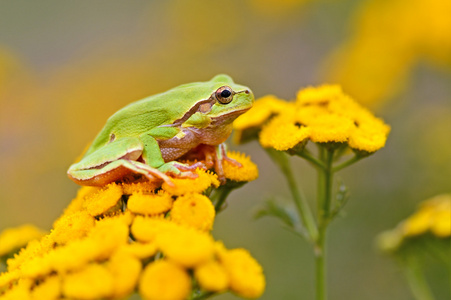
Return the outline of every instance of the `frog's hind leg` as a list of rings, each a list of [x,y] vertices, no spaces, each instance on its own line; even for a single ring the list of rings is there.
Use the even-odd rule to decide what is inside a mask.
[[[68,175],[72,180],[81,185],[100,186],[119,180],[132,173],[142,174],[150,180],[155,180],[155,178],[160,178],[169,184],[173,185],[171,179],[165,174],[157,169],[135,160],[140,158],[142,154],[143,146],[142,142],[137,138],[128,137],[116,140],[102,147],[85,157],[79,162],[71,166],[68,171]]]

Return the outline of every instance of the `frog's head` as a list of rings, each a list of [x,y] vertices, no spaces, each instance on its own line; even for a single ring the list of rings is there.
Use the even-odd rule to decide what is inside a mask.
[[[224,75],[218,75],[211,79],[209,83],[213,92],[210,97],[214,102],[208,115],[213,119],[220,120],[227,120],[232,121],[240,115],[248,110],[252,107],[254,99],[253,93],[248,87],[234,83],[231,77]]]

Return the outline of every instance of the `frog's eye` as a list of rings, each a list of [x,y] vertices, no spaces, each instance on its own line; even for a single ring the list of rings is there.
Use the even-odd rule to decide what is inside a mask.
[[[215,96],[218,101],[222,104],[227,104],[231,102],[233,98],[233,91],[230,87],[226,86],[222,86],[215,92]]]

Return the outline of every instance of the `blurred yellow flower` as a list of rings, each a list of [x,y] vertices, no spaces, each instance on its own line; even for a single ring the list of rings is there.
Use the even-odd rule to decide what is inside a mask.
[[[414,236],[423,234],[429,231],[436,236],[444,238],[451,236],[451,194],[443,194],[428,200],[422,204],[417,212],[404,221],[401,225],[401,230],[405,236]]]
[[[107,266],[108,271],[110,272],[113,278],[113,290],[112,295],[114,299],[122,299],[132,293],[137,285],[142,267],[142,263],[139,259],[134,257],[127,253],[119,251],[112,255]]]
[[[425,201],[420,206],[417,212],[416,212],[398,225],[395,229],[384,232],[378,238],[379,247],[383,250],[390,251],[395,251],[401,248],[408,241],[414,239],[419,239],[430,234],[436,238],[441,239],[449,239],[451,236],[451,194],[442,194]]]
[[[55,300],[60,298],[61,290],[61,279],[57,276],[49,276],[37,285],[35,286],[31,292],[31,299],[34,300]]]
[[[221,292],[227,289],[229,285],[229,278],[227,273],[224,267],[218,262],[214,260],[211,260],[197,267],[194,272],[195,277],[202,288],[208,291]]]
[[[212,237],[208,234],[189,227],[186,227],[178,225],[180,226],[174,227],[163,234],[158,234],[155,241],[158,247],[167,258],[185,267],[190,268],[197,266],[211,259],[213,255],[214,245]]]
[[[219,251],[219,259],[222,265],[225,269],[230,279],[230,289],[240,296],[247,298],[257,298],[261,296],[265,287],[265,279],[262,268],[254,258],[252,258],[248,251],[244,249],[231,249],[233,250]]]
[[[169,193],[161,192],[153,194],[134,193],[128,198],[127,207],[130,211],[137,214],[150,215],[156,215],[167,212],[171,209],[173,202],[171,195]]]
[[[151,217],[137,216],[134,220],[131,227],[131,231],[133,238],[141,242],[147,243],[148,242],[155,242],[156,237],[160,234],[164,234],[168,231],[172,230],[177,225],[171,222],[167,219],[160,217]]]
[[[19,249],[25,246],[29,242],[37,239],[43,236],[45,232],[31,224],[26,224],[18,227],[6,229],[0,233],[0,257],[6,255]]]
[[[203,195],[194,193],[190,193],[183,196],[178,197],[174,204],[172,209],[170,215],[171,220],[178,224],[190,226],[203,231],[209,231],[212,229],[215,216],[215,209],[209,198]]]
[[[91,300],[106,298],[112,295],[114,287],[114,280],[112,274],[103,265],[95,264],[90,264],[78,271],[68,274],[63,277],[62,294],[68,298]]]
[[[124,253],[139,259],[145,259],[149,258],[153,256],[157,253],[157,248],[155,244],[153,243],[146,243],[134,242],[136,243],[132,243],[121,246],[118,250],[118,252],[124,252]]]
[[[369,0],[363,2],[362,7],[358,9],[353,22],[353,32],[349,39],[337,50],[327,62],[329,79],[340,84],[351,94],[367,104],[376,104],[388,100],[405,87],[411,73],[416,64],[425,61],[440,65],[451,66],[451,19],[449,15],[451,8],[451,1],[433,0],[429,1],[423,0],[397,0],[387,1]]]
[[[144,270],[139,282],[139,290],[144,299],[149,300],[182,300],[187,298],[191,288],[191,281],[187,272],[176,263],[166,260],[159,260],[149,264]]]

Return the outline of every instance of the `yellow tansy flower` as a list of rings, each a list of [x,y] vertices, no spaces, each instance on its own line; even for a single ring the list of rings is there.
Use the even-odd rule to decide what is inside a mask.
[[[182,195],[186,193],[201,193],[211,186],[218,187],[220,183],[219,182],[216,174],[214,174],[211,172],[200,169],[196,169],[195,172],[198,176],[197,178],[173,178],[172,180],[175,186],[170,186],[166,183],[163,183],[162,188],[170,194],[173,195]]]
[[[73,199],[69,205],[64,211],[63,215],[67,215],[75,212],[80,211],[85,209],[85,199],[98,192],[102,188],[98,187],[84,186],[78,190],[76,198]]]
[[[310,135],[310,129],[304,126],[297,125],[296,122],[287,122],[286,116],[282,115],[272,119],[266,126],[264,126],[260,134],[260,142],[262,146],[267,148],[270,147],[280,151],[285,151],[293,148],[300,144],[304,143]]]
[[[233,125],[235,132],[233,138],[236,143],[242,143],[257,137],[257,135],[263,125],[271,118],[283,112],[293,110],[294,108],[294,104],[280,99],[272,95],[268,95],[258,99],[254,103],[253,107],[244,115],[240,116],[234,121]]]
[[[89,231],[94,225],[95,219],[85,211],[78,211],[71,214],[64,215],[55,221],[51,235],[54,241],[59,244],[64,244],[72,240],[80,238],[86,236]]]
[[[8,254],[25,246],[29,241],[33,240],[38,239],[46,233],[33,225],[27,224],[21,226],[13,228],[6,229],[0,233],[0,257]]]
[[[113,294],[114,286],[114,280],[112,275],[104,266],[97,264],[90,264],[81,270],[67,275],[63,278],[62,291],[64,296],[68,298],[91,300],[106,298]]]
[[[123,194],[121,185],[115,184],[116,183],[112,183],[107,185],[96,193],[94,193],[86,197],[86,209],[88,213],[92,216],[97,216],[105,213],[111,210],[114,210],[114,208],[119,209],[119,207],[116,207]]]
[[[215,209],[209,198],[203,195],[195,193],[191,193],[183,196],[178,197],[174,204],[170,215],[172,220],[176,223],[193,227],[200,230],[207,231],[211,230],[212,228],[215,216]]]
[[[404,245],[404,241],[411,239],[420,239],[423,235],[430,234],[440,239],[451,238],[451,194],[443,194],[434,197],[426,201],[421,204],[419,210],[398,225],[395,229],[384,232],[379,236],[378,241],[379,245],[382,250],[391,251],[397,250]]]
[[[16,285],[15,285],[8,290],[2,295],[0,299],[3,300],[26,300],[30,299],[30,288],[33,282],[31,280],[27,279],[19,279]]]
[[[123,251],[114,253],[109,261],[107,268],[113,277],[113,292],[112,294],[114,299],[122,299],[131,293],[135,288],[137,284],[141,270],[142,264],[140,260]]]
[[[247,250],[243,249],[234,249],[226,251],[220,251],[219,259],[222,265],[225,269],[230,279],[230,289],[240,296],[248,298],[257,298],[261,296],[265,288],[265,279],[262,268],[255,259],[251,256]]]
[[[56,276],[49,276],[37,285],[35,286],[31,292],[31,299],[34,300],[55,300],[60,298],[61,292],[61,281],[60,277]]]
[[[156,235],[156,243],[158,248],[162,251],[165,256],[173,261],[178,263],[183,266],[189,268],[199,265],[209,260],[213,255],[214,245],[212,237],[208,234],[189,227],[178,226],[169,231]]]
[[[170,261],[164,260],[159,260],[149,264],[144,270],[140,279],[139,288],[140,294],[147,300],[182,300],[187,298],[191,289],[191,279],[187,272],[180,266]]]
[[[299,91],[295,106],[291,110],[283,111],[262,128],[260,135],[260,142],[263,147],[270,147],[280,151],[286,151],[300,147],[300,151],[307,140],[318,143],[346,143],[351,149],[367,154],[378,150],[384,146],[390,127],[381,120],[375,117],[367,110],[359,105],[352,99],[343,93],[340,87],[336,85],[323,85],[318,87],[309,87]]]
[[[451,194],[444,194],[435,197],[423,203],[418,211],[401,224],[401,229],[406,236],[414,236],[422,234],[428,231],[439,237],[446,237],[451,236]]]
[[[134,238],[139,241],[145,243],[150,242],[154,242],[158,234],[165,234],[167,231],[172,230],[178,225],[175,224],[166,219],[158,217],[149,217],[137,216],[134,220],[131,228],[131,232]]]
[[[153,192],[153,191],[161,186],[161,183],[157,181],[142,181],[144,182],[123,183],[122,184],[123,195],[130,195],[136,193],[148,193]]]
[[[137,214],[150,215],[157,215],[166,212],[171,209],[173,200],[169,193],[160,192],[155,194],[151,194],[135,193],[130,196],[127,202],[127,208],[132,212]]]
[[[246,182],[254,180],[258,178],[258,169],[256,165],[251,161],[249,157],[244,154],[238,152],[230,151],[232,152],[227,152],[227,156],[241,164],[241,166],[236,166],[238,165],[232,163],[227,160],[225,160],[223,164],[223,168],[224,174],[227,179],[239,182]]]
[[[157,248],[155,244],[153,243],[145,243],[135,242],[133,243],[127,244],[120,247],[117,251],[134,257],[140,259],[146,259],[153,256],[157,253]]]
[[[15,254],[13,258],[7,260],[8,271],[11,271],[19,269],[23,263],[29,260],[40,256],[48,252],[53,248],[55,243],[52,238],[48,234],[39,240],[34,240],[28,243],[26,247],[21,249],[18,254]]]
[[[16,281],[20,278],[21,274],[21,273],[18,269],[7,272],[0,273],[0,291],[1,291],[6,287],[11,286],[13,281],[14,282]]]
[[[218,262],[214,260],[211,260],[199,266],[195,269],[194,274],[201,288],[210,291],[219,292],[223,291],[227,289],[229,285],[229,278],[227,273],[224,267]]]

